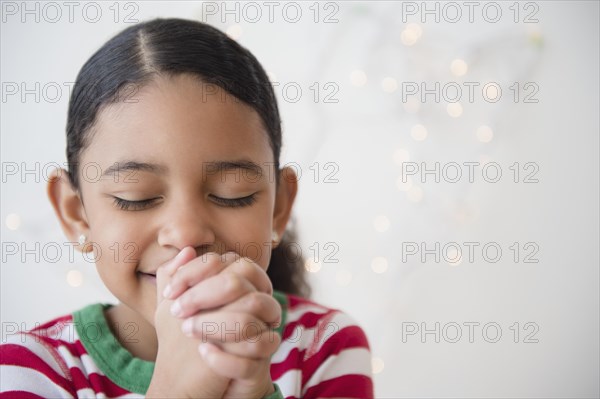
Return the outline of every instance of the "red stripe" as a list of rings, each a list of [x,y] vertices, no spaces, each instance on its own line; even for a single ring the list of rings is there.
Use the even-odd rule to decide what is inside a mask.
[[[320,320],[326,317],[329,317],[332,313],[339,312],[335,310],[329,310],[328,312],[320,314],[316,314],[309,311],[305,313],[297,320],[286,324],[283,333],[282,338],[283,340],[287,339],[291,336],[294,338],[298,338],[294,334],[294,329],[299,326],[306,328],[311,328],[315,327]]]
[[[87,375],[80,369],[73,367],[71,370],[73,377],[73,381],[77,389],[90,388],[96,393],[103,392],[108,397],[114,397],[124,395],[130,393],[130,392],[117,385],[107,377],[103,375],[94,372]]]
[[[357,326],[350,326],[342,329],[333,335],[323,343],[319,351],[314,354],[304,361],[302,366],[303,372],[303,376],[302,385],[304,386],[312,376],[317,369],[326,361],[329,356],[337,355],[344,350],[352,348],[364,348],[370,350],[369,345],[365,334],[361,328]]]
[[[131,391],[126,390],[116,384],[105,376],[96,373],[92,373],[89,377],[89,379],[95,392],[104,392],[106,396],[110,398],[124,395],[130,393]]]
[[[87,354],[87,352],[81,342],[82,341],[77,340],[74,342],[70,342],[59,340],[49,338],[33,334],[25,333],[29,335],[29,339],[33,339],[37,342],[47,347],[49,351],[53,354],[55,358],[62,359],[62,356],[58,354],[58,349],[61,347],[67,349],[70,354],[75,358],[80,358],[83,354]]]
[[[6,344],[0,346],[0,364],[5,365],[14,365],[32,369],[44,375],[56,385],[61,387],[68,392],[75,396],[76,392],[71,385],[70,381],[59,374],[34,353],[25,347],[14,344]]]
[[[8,391],[6,392],[0,392],[0,399],[43,399],[45,398],[32,393],[23,391]]]
[[[31,329],[30,332],[41,332],[41,330],[46,330],[49,328],[53,327],[58,324],[66,324],[72,322],[72,315],[63,315],[65,316],[58,317],[45,323],[35,327],[35,328]]]
[[[277,363],[271,363],[270,372],[272,380],[275,380],[281,378],[281,376],[291,369],[302,369],[302,360],[304,356],[304,351],[301,351],[297,348],[293,348],[288,354],[285,360],[281,362]]]
[[[306,392],[303,396],[304,399],[313,398],[325,398],[338,397],[353,398],[370,399],[374,397],[372,380],[366,376],[362,375],[345,375],[324,381],[306,390]]]
[[[57,351],[61,347],[66,348],[71,355],[76,358],[81,358],[82,354],[86,354],[87,352],[79,340],[74,342],[70,342],[59,340],[47,338],[41,338],[41,342],[42,341],[53,348]]]

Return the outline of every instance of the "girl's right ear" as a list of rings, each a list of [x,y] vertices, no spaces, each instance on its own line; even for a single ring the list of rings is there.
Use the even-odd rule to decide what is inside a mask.
[[[57,168],[50,174],[47,187],[47,193],[64,232],[68,239],[73,242],[77,242],[79,237],[83,234],[89,237],[89,226],[86,217],[82,201],[78,192],[73,187],[69,179],[67,171],[61,168]]]

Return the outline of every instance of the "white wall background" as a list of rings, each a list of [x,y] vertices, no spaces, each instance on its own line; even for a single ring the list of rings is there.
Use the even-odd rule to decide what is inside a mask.
[[[282,161],[299,163],[303,171],[295,212],[305,255],[315,255],[310,248],[320,248],[319,263],[310,275],[317,301],[346,310],[360,322],[370,338],[377,397],[599,397],[599,241],[598,2],[538,1],[518,4],[518,23],[513,2],[477,3],[471,23],[466,5],[459,3],[428,2],[426,8],[439,10],[439,23],[433,14],[424,14],[421,2],[376,2],[302,3],[300,22],[292,23],[294,8],[279,2],[270,23],[266,4],[257,2],[263,18],[253,23],[256,11],[238,2],[239,13],[224,15],[221,2],[217,15],[208,15],[201,2],[150,2],[121,3],[116,24],[113,2],[98,3],[102,13],[96,23],[87,22],[82,13],[86,3],[79,3],[70,22],[67,6],[58,1],[58,10],[38,3],[38,14],[24,14],[22,2],[3,2],[1,33],[1,82],[2,227],[1,312],[3,335],[16,324],[27,328],[91,302],[115,300],[102,285],[92,265],[78,256],[70,263],[65,241],[45,195],[46,164],[64,162],[65,128],[69,86],[86,59],[109,38],[129,24],[122,22],[130,11],[137,20],[172,16],[200,19],[229,32],[256,55],[277,83],[286,141]],[[468,180],[465,166],[460,182],[436,181],[431,175],[402,184],[403,162],[446,165],[450,162],[497,162],[503,174],[498,183],[485,182],[481,166],[475,168],[474,182]],[[448,101],[402,95],[409,82],[458,83],[464,89],[459,117],[449,116]],[[458,263],[444,261],[454,255],[440,250],[441,262],[406,253],[406,242],[424,242],[427,248],[450,243],[478,242],[472,263],[466,252]],[[493,103],[482,98],[481,87],[495,81],[503,89],[498,101]],[[503,254],[494,264],[483,257],[481,248],[487,243],[497,243]],[[324,183],[326,162],[336,163],[338,183]],[[524,183],[527,162],[537,164],[536,183]],[[324,262],[328,242],[337,244],[336,263]],[[450,67],[453,60],[463,59],[469,70],[462,76]],[[479,83],[473,102],[468,102],[466,81]],[[525,263],[523,258],[537,247],[536,263]],[[434,333],[422,335],[422,327],[433,330],[439,322],[439,344]],[[521,171],[518,184],[510,167],[517,161]],[[537,104],[522,101],[537,88]],[[486,21],[495,17],[495,4],[503,11],[497,23]],[[38,93],[21,96],[23,87],[34,90],[39,81]],[[302,97],[293,102],[295,84],[302,88]],[[501,327],[501,336],[492,344],[496,331],[483,325]],[[334,87],[336,103],[323,102]],[[520,87],[519,102],[513,100],[515,81]],[[451,23],[457,4],[463,18]],[[314,102],[314,81],[320,89],[320,101]],[[470,343],[468,322],[477,323]],[[94,8],[86,7],[88,21],[95,18]],[[520,247],[519,260],[514,260],[514,242]],[[420,329],[414,336],[405,334],[414,325]],[[459,326],[463,335],[452,343]],[[529,14],[538,22],[523,22]],[[315,183],[315,166],[322,172]],[[338,21],[323,22],[328,14]],[[38,172],[24,173],[39,164]],[[287,84],[287,98],[280,88]]]

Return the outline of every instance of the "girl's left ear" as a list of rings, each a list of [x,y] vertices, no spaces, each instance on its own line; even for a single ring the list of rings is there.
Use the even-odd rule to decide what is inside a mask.
[[[82,203],[79,195],[76,190],[72,187],[66,170],[57,168],[50,174],[47,189],[47,194],[61,225],[63,231],[69,240],[73,242],[78,242],[79,238],[82,234],[89,237],[89,228]]]
[[[292,207],[297,193],[298,187],[297,177],[294,170],[289,167],[284,167],[280,172],[280,177],[275,200],[275,204],[273,218],[273,230],[277,233],[279,237],[282,237],[291,214]]]

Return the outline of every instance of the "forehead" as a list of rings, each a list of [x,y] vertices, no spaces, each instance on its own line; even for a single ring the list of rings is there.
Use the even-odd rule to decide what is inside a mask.
[[[258,113],[251,107],[216,86],[205,83],[190,75],[178,75],[171,77],[160,77],[139,89],[126,90],[117,103],[107,106],[98,114],[89,145],[83,154],[83,158],[91,158],[106,162],[111,160],[131,158],[150,159],[184,167],[196,167],[198,162],[220,159],[245,158],[263,162],[272,162],[273,158],[267,132]]]

